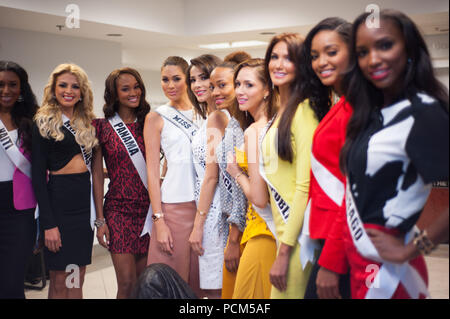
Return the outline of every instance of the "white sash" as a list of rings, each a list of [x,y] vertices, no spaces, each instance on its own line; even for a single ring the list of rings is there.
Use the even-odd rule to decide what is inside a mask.
[[[223,168],[220,164],[219,166],[221,177],[224,183],[226,191],[232,196],[233,194],[232,180],[228,177],[229,175],[226,171],[226,169],[221,169]],[[234,130],[230,128],[226,128],[224,136],[220,144],[221,148],[222,158],[220,163],[227,163],[227,154],[225,151],[225,145],[224,140],[227,133],[227,132],[231,132],[231,133],[233,137],[233,147],[236,146],[236,137],[233,131]],[[227,111],[226,113],[228,115],[229,115]],[[231,116],[228,118],[231,119]]]
[[[92,170],[91,166],[92,160],[92,150],[91,152],[87,152],[85,148],[85,147],[80,145],[81,152],[85,163],[87,167],[90,174],[91,184],[91,193],[90,214],[90,223],[92,230],[94,230],[95,224],[94,224],[96,217],[96,212],[95,208],[93,192],[92,179]],[[63,125],[75,136],[76,133],[74,129],[71,127],[70,120],[66,115],[62,114]]]
[[[311,153],[311,170],[316,180],[321,188],[326,194],[327,196],[335,202],[338,207],[340,207],[345,196],[345,185],[334,175],[324,166],[315,158],[313,153]]]
[[[108,120],[125,147],[136,170],[144,186],[148,190],[147,170],[144,156],[141,151],[136,140],[126,125],[117,113],[113,117]],[[148,211],[143,229],[140,236],[142,237],[147,233],[151,234],[152,221],[151,216],[151,205]]]
[[[369,288],[365,297],[367,299],[390,299],[401,282],[411,297],[417,299],[421,293],[428,297],[430,296],[426,285],[423,279],[417,271],[408,262],[401,264],[396,264],[385,261],[380,257],[377,250],[370,239],[365,230],[350,189],[350,184],[347,179],[346,196],[347,223],[351,234],[353,242],[359,253],[364,257],[378,262],[382,264],[375,277],[373,283]],[[405,244],[409,242],[414,235],[415,229],[413,228],[405,237]]]
[[[270,203],[269,203],[263,208],[256,207],[253,203],[253,207],[258,214],[265,222],[267,226],[275,238],[276,239],[277,239],[276,234],[276,230],[275,225],[273,219]]]
[[[229,194],[233,195],[232,186],[232,182],[228,177],[226,173],[220,169],[221,178],[222,178],[224,182],[225,188]]]
[[[171,123],[181,130],[188,138],[191,143],[198,129],[199,129],[197,125],[183,115],[183,114],[173,107],[169,105],[164,105],[155,110],[155,111],[164,118]]]
[[[324,166],[318,161],[311,152],[311,170],[315,178],[322,189],[326,194],[330,198],[339,206],[341,206],[345,193],[345,188],[343,183],[338,179]],[[316,260],[315,250],[320,250],[320,246],[319,241],[310,238],[310,230],[309,228],[310,224],[311,198],[308,202],[306,210],[300,238],[301,250],[300,254],[303,268],[305,268],[308,261],[315,264]]]
[[[297,240],[300,245],[300,261],[304,270],[309,261],[312,265],[315,261],[315,250],[320,247],[317,241],[310,239],[309,234],[310,201],[309,200],[304,213],[304,220],[301,231]],[[275,117],[267,123],[267,124],[261,134],[260,142],[259,163],[259,172],[267,184],[274,202],[276,204],[277,210],[285,223],[287,223],[290,210],[290,206],[281,196],[268,179],[265,173],[262,154],[263,152],[262,143],[265,135]]]
[[[16,144],[12,140],[7,129],[2,121],[0,119],[0,143],[4,150],[7,155],[16,167],[24,174],[31,179],[31,164],[29,160],[22,154]]]
[[[31,167],[31,163],[20,151],[16,144],[14,144],[3,122],[0,119],[0,143],[4,149],[6,154],[17,168],[31,180],[32,178]],[[34,215],[36,220],[39,216],[39,209],[37,204]]]

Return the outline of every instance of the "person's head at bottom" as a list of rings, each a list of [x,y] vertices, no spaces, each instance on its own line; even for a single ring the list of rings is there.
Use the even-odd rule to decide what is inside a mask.
[[[189,286],[178,274],[178,273],[169,266],[161,263],[156,263],[148,266],[140,276],[132,293],[130,298],[135,299],[198,299],[198,298]]]

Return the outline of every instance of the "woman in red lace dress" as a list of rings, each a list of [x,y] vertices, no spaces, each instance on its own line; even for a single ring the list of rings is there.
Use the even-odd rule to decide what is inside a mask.
[[[142,79],[136,70],[129,68],[114,70],[107,78],[105,84],[105,92],[104,119],[96,119],[93,124],[96,129],[99,144],[94,153],[93,165],[94,171],[94,190],[97,215],[97,237],[100,244],[109,249],[116,273],[118,284],[117,298],[128,298],[134,284],[146,265],[147,255],[149,244],[149,234],[141,236],[150,202],[147,190],[131,159],[127,148],[109,121],[115,117],[126,126],[134,139],[141,153],[145,154],[144,142],[142,133],[145,116],[150,111],[150,106],[145,100],[145,89]],[[104,184],[102,159],[104,158],[110,181],[103,205]],[[129,141],[130,137],[123,140]]]

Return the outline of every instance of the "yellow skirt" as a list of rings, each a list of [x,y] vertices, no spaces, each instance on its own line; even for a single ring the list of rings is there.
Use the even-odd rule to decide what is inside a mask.
[[[270,299],[271,287],[269,273],[276,256],[276,242],[273,237],[265,235],[262,235],[253,237],[241,246],[241,256],[237,273],[229,273],[224,266],[224,272],[222,292],[222,299]]]

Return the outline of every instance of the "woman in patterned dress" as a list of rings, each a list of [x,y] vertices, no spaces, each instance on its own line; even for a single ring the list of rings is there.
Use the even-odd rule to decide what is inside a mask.
[[[216,239],[216,247],[220,247],[216,253],[217,258],[210,263],[214,265],[214,276],[211,280],[211,287],[215,287],[213,298],[224,298],[224,291],[233,291],[235,274],[239,260],[240,254],[239,243],[245,223],[246,200],[242,191],[235,191],[235,197],[225,199],[225,193],[229,188],[238,189],[231,177],[227,179],[233,182],[226,187],[223,180],[222,175],[220,151],[224,147],[225,134],[233,141],[235,126],[231,127],[235,122],[238,128],[240,123],[235,119],[231,117],[230,112],[234,114],[231,109],[234,99],[233,70],[238,63],[249,58],[249,55],[244,52],[238,51],[227,56],[224,62],[215,67],[211,74],[212,95],[217,109],[209,115],[206,129],[209,136],[206,152],[206,176],[201,187],[194,228],[190,238],[190,242],[195,252],[200,256],[204,253],[205,234],[207,238],[211,233]],[[210,210],[211,192],[219,184],[220,211]],[[233,244],[226,248],[230,225],[232,230],[230,237]],[[214,222],[204,222],[213,218],[211,213],[215,213]],[[231,276],[227,275],[227,267],[234,270],[230,272]],[[231,298],[231,294],[227,293],[225,298]],[[226,158],[222,163],[226,167]],[[241,128],[242,139],[243,141],[243,133]],[[235,213],[231,214],[232,209]]]
[[[215,160],[207,155],[212,153],[207,151],[211,146],[206,142],[212,137],[208,134],[215,132],[207,129],[211,126],[210,118],[210,114],[217,110],[212,94],[210,76],[213,69],[222,62],[218,57],[211,55],[203,55],[191,60],[191,64],[188,70],[188,93],[197,113],[201,115],[204,119],[203,123],[192,142],[192,148],[195,168],[197,177],[195,191],[196,200],[198,208],[205,207],[209,207],[206,220],[198,214],[195,226],[202,232],[201,253],[199,256],[199,273],[200,287],[207,298],[220,298],[220,290],[222,282],[223,244],[222,232],[217,231],[223,221],[220,206],[220,196],[215,167]],[[196,233],[194,232],[190,237],[191,241]]]
[[[142,79],[136,70],[129,68],[123,68],[112,71],[105,81],[105,104],[103,109],[105,118],[94,120],[93,124],[96,128],[96,133],[100,144],[94,151],[93,163],[94,175],[93,181],[97,216],[97,234],[98,242],[110,251],[116,274],[118,286],[117,298],[128,298],[134,284],[146,265],[149,240],[149,234],[141,235],[149,205],[148,193],[123,143],[109,121],[117,113],[132,134],[138,145],[141,152],[145,154],[143,135],[143,122],[151,107],[145,100],[146,91]],[[104,158],[110,181],[103,205],[104,185],[103,160]]]

